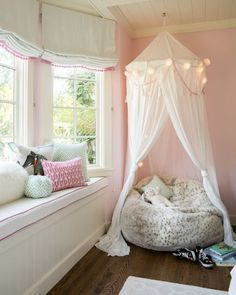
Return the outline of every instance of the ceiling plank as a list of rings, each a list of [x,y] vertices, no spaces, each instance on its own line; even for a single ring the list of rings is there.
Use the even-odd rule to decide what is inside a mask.
[[[103,17],[109,19],[115,20],[115,18],[112,14],[108,8],[105,4],[103,0],[88,0],[88,1],[95,10]]]
[[[181,18],[179,9],[177,1],[169,0],[164,0],[164,2],[166,9],[167,16],[166,23],[167,25],[171,25],[176,24],[176,25],[181,23]]]
[[[112,14],[115,18],[115,19],[119,20],[119,22],[126,30],[129,34],[130,35],[131,35],[133,30],[132,26],[126,17],[123,13],[121,9],[118,7],[110,7],[109,9]]]
[[[165,22],[168,23],[168,16],[167,14],[164,20],[163,13],[167,12],[166,11],[166,7],[163,0],[152,0],[150,3],[153,11],[155,14],[156,22],[156,26],[163,26]]]
[[[219,0],[206,0],[206,19],[209,21],[213,21],[218,20],[219,12]]]
[[[192,5],[191,1],[187,0],[178,0],[178,4],[180,12],[180,13],[181,24],[184,24],[192,22],[193,14],[192,9]]]
[[[223,29],[236,28],[236,18],[231,19],[221,20],[215,21],[196,23],[186,24],[167,26],[164,29],[171,33],[177,33],[194,32],[201,31],[218,30]],[[163,28],[157,27],[153,27],[155,28],[151,28],[140,30],[134,30],[130,36],[135,39],[135,38],[139,38],[156,36],[159,32],[163,30]]]
[[[195,1],[193,0],[191,1],[192,5],[192,17],[193,17],[192,21],[195,22],[201,22],[206,20],[206,0],[201,0]]]
[[[231,17],[231,11],[233,7],[233,1],[231,0],[220,0],[219,3],[219,16],[218,14],[219,19],[227,19]]]
[[[233,18],[236,14],[236,0],[232,0],[231,14],[231,18]]]
[[[145,2],[149,2],[151,0],[102,0],[103,4],[107,7],[118,6],[130,4],[133,4]]]

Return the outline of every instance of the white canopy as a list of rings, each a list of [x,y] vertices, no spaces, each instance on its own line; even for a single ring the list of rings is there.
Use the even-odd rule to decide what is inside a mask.
[[[135,173],[139,164],[148,154],[155,143],[159,138],[168,118],[170,119],[177,134],[184,148],[195,165],[201,172],[204,187],[207,194],[213,205],[222,212],[224,224],[224,239],[227,244],[233,245],[232,231],[227,211],[220,198],[212,153],[212,149],[208,130],[208,126],[204,100],[203,87],[206,82],[205,71],[205,66],[210,60],[202,61],[195,55],[176,40],[168,32],[161,32],[153,41],[135,60],[126,67],[127,85],[128,127],[128,154],[125,183],[113,213],[112,224],[108,232],[95,246],[113,256],[116,255],[121,256],[129,254],[129,248],[122,236],[120,224],[120,214],[127,195],[132,186],[135,179]]]

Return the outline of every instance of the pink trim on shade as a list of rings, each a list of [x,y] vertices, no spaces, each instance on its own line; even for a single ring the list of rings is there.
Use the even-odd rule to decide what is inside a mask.
[[[85,66],[76,64],[77,65],[71,65],[67,64],[63,65],[64,64],[59,64],[53,63],[44,59],[40,58],[40,62],[50,65],[54,67],[69,68],[80,68],[92,71],[100,72],[113,71],[115,70],[115,67],[111,67],[103,69],[99,69]]]
[[[24,60],[28,60],[30,58],[25,56],[24,56],[18,53],[9,47],[4,43],[0,42],[0,46],[2,47],[8,52],[16,57]]]
[[[85,66],[81,65],[65,65],[52,63],[45,61],[45,62],[50,64],[55,67],[70,68],[82,68],[88,70],[100,72],[113,71],[116,69],[113,67],[111,67],[103,69],[99,69]]]
[[[76,65],[72,65],[64,64],[66,65],[53,63],[51,62],[46,60],[39,57],[28,57],[20,54],[2,42],[0,42],[0,46],[2,47],[8,52],[18,58],[25,60],[33,60],[40,59],[40,62],[56,67],[69,68],[82,68],[88,70],[100,72],[113,71],[115,70],[115,67],[111,67],[102,69],[94,68],[77,64]]]

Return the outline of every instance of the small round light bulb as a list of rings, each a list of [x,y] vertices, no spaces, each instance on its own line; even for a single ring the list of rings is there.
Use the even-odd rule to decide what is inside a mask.
[[[139,74],[137,70],[133,70],[132,73],[134,77],[137,77]]]
[[[124,72],[124,73],[126,77],[130,77],[131,73],[127,71]]]
[[[207,80],[207,78],[205,77],[203,77],[202,82],[204,84],[206,84]]]
[[[167,65],[165,66],[171,66],[172,65],[172,61],[169,57],[169,59],[167,59],[165,64]]]
[[[148,72],[149,75],[153,75],[155,71],[154,68],[150,68],[152,67],[148,68],[147,72]]]
[[[197,67],[196,71],[199,73],[203,72],[204,69],[203,66],[198,66],[200,67]]]
[[[211,62],[209,58],[206,58],[203,60],[205,65],[208,66],[212,63]]]
[[[191,65],[189,62],[185,62],[187,63],[184,63],[183,68],[186,70],[190,69]]]

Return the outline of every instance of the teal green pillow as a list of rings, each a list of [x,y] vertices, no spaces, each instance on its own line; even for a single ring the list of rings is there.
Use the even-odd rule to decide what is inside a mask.
[[[44,198],[50,196],[52,192],[52,182],[48,177],[44,176],[34,175],[30,175],[25,185],[24,193],[26,197],[37,199],[40,198]]]
[[[142,186],[141,190],[142,192],[146,192],[148,189],[152,188],[156,189],[157,185],[160,189],[160,194],[165,197],[168,198],[170,198],[171,197],[173,193],[171,189],[167,186],[165,184],[158,176],[154,175],[153,178],[147,185],[143,186]]]

